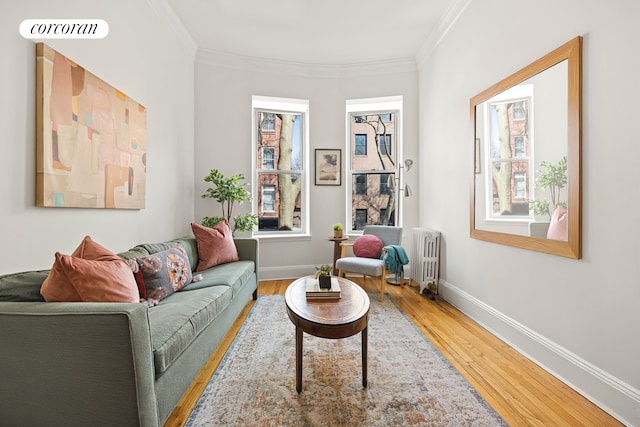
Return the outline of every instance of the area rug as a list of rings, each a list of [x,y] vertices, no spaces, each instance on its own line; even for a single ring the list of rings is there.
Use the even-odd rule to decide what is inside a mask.
[[[198,401],[185,425],[190,427],[201,426],[500,426],[507,425],[398,307],[389,296],[381,303],[378,295],[370,294],[368,365],[368,388],[362,388],[361,349],[361,334],[338,340],[323,339],[304,334],[303,389],[299,395],[295,389],[295,329],[287,315],[283,295],[260,296],[231,346]]]

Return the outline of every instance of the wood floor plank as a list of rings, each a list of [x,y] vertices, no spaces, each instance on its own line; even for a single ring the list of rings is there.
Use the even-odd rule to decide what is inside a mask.
[[[420,295],[417,285],[405,286],[387,286],[386,290],[396,303],[435,346],[493,408],[512,426],[624,426],[618,421],[565,384],[519,353],[439,297],[432,301],[428,296]],[[249,301],[241,314],[180,401],[165,424],[165,427],[182,427],[205,387],[240,328],[254,303]],[[283,295],[287,287],[294,279],[261,281],[258,295]],[[349,277],[369,292],[378,292],[377,281]]]

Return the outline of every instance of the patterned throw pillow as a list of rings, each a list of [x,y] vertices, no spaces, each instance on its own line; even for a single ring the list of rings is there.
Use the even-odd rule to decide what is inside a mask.
[[[357,238],[354,243],[353,248],[354,253],[357,257],[370,258],[380,258],[382,251],[383,247],[383,243],[381,239],[374,235],[366,234]]]
[[[140,291],[140,298],[145,299],[161,300],[192,282],[192,273],[187,254],[183,247],[179,244],[171,248],[142,257],[137,257],[135,260],[138,265],[138,271],[134,274]]]

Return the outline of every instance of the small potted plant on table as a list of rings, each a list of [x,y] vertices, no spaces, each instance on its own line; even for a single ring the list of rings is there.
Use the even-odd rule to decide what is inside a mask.
[[[332,265],[328,264],[324,264],[319,267],[316,267],[316,277],[319,282],[319,287],[322,289],[331,289],[331,277]]]
[[[336,238],[342,238],[343,236],[343,227],[341,223],[337,223],[333,225],[333,237]]]

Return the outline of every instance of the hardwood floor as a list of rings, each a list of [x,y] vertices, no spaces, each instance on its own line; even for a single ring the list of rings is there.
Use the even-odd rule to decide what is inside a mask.
[[[572,389],[517,352],[440,298],[433,301],[419,293],[417,286],[387,286],[387,292],[432,342],[475,388],[484,399],[512,426],[622,426],[622,424]],[[228,334],[216,350],[166,422],[165,427],[182,426],[253,305],[251,300]],[[259,295],[283,294],[292,280],[261,281],[259,285]],[[350,278],[370,292],[377,292],[376,282],[371,279],[364,281],[360,278]]]

